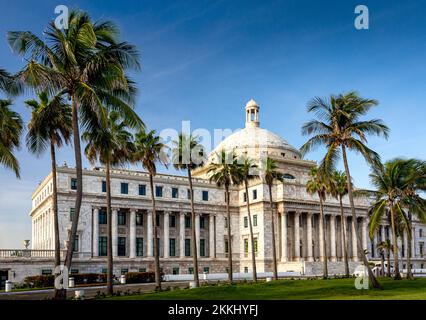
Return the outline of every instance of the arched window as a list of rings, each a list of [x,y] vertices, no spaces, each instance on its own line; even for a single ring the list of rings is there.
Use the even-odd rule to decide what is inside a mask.
[[[284,175],[283,173],[283,178],[288,179],[294,180],[295,178],[293,175],[286,173]]]

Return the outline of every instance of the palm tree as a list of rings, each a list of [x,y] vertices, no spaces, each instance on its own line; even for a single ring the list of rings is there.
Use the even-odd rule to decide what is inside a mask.
[[[20,167],[18,161],[14,155],[14,151],[20,147],[20,138],[23,128],[23,122],[21,116],[10,108],[12,104],[12,100],[0,100],[0,163],[7,168],[11,169],[15,174],[17,178],[20,178]]]
[[[82,165],[78,111],[91,110],[105,121],[107,116],[103,111],[104,105],[120,112],[130,122],[137,123],[139,118],[130,106],[133,104],[136,91],[133,84],[127,77],[125,71],[129,68],[139,69],[138,55],[135,47],[125,42],[120,42],[118,38],[118,28],[110,21],[93,22],[88,14],[78,10],[70,11],[68,19],[68,28],[63,30],[56,28],[53,20],[44,34],[46,38],[45,41],[29,31],[10,31],[7,35],[9,44],[13,51],[24,57],[29,62],[17,75],[19,82],[37,90],[47,90],[50,94],[63,93],[71,102],[73,134],[77,183],[75,210],[68,240],[71,244],[76,234],[80,211],[83,192],[82,173]],[[73,252],[72,246],[68,246],[65,262],[65,266],[70,270]]]
[[[335,167],[335,163],[342,155],[348,186],[348,193],[351,209],[352,219],[355,225],[355,230],[357,230],[357,217],[353,197],[353,191],[351,183],[351,177],[346,153],[347,149],[361,153],[365,160],[372,164],[376,164],[380,162],[380,158],[378,154],[366,146],[367,141],[366,134],[388,137],[389,128],[380,120],[376,119],[363,121],[359,119],[366,114],[372,107],[378,104],[377,100],[362,98],[355,92],[350,92],[343,95],[331,96],[329,100],[320,98],[315,98],[308,103],[308,112],[314,112],[319,120],[312,120],[303,125],[302,132],[305,135],[315,134],[300,148],[303,155],[319,146],[323,145],[327,147],[327,152],[322,162],[326,171],[330,171]],[[379,289],[381,288],[370,267],[358,233],[355,233],[357,242],[358,252],[364,254],[361,254],[363,262],[368,271],[369,279],[373,287]]]
[[[343,197],[348,194],[347,181],[347,177],[345,173],[341,171],[334,171],[331,177],[330,182],[330,192],[332,196],[339,200],[340,212],[341,219],[342,241],[345,271],[345,277],[349,277],[349,272],[348,251],[347,245],[346,224],[346,220],[344,215],[343,202]]]
[[[387,269],[386,273],[387,277],[391,277],[391,271],[390,258],[390,254],[393,249],[393,247],[389,239],[385,239],[387,240],[381,242],[378,244],[378,248],[382,253],[383,256],[385,251],[386,252],[387,264]],[[382,261],[382,270],[384,274],[384,265]]]
[[[380,255],[381,261],[381,270],[380,275],[383,276],[384,276],[384,267],[385,255],[385,251],[381,246],[380,248],[380,244],[379,242],[378,249]]]
[[[159,163],[167,166],[168,161],[166,151],[166,146],[161,142],[161,138],[155,134],[154,130],[146,132],[143,128],[136,133],[134,144],[135,144],[134,148],[133,161],[137,162],[141,162],[143,168],[147,170],[149,174],[152,206],[152,225],[154,233],[153,237],[154,237],[153,245],[155,262],[155,273],[156,289],[161,291],[161,280],[160,269],[159,250],[157,240],[157,219],[155,198],[153,178],[157,174],[156,163]]]
[[[60,266],[61,262],[60,257],[60,244],[58,214],[57,185],[56,154],[55,149],[69,143],[72,130],[71,110],[60,94],[49,99],[48,93],[44,91],[38,94],[38,100],[28,100],[24,103],[33,109],[31,119],[28,125],[28,132],[26,138],[26,143],[29,151],[37,155],[41,155],[49,145],[50,150],[52,173],[52,181],[53,185],[52,200],[53,213],[54,235],[55,239],[54,243],[55,253],[55,267]],[[62,293],[55,287],[55,298],[59,299]]]
[[[225,150],[221,150],[220,154],[216,154],[217,158],[217,162],[213,162],[209,164],[208,169],[208,173],[210,176],[209,180],[215,182],[218,187],[224,187],[225,191],[225,196],[227,215],[227,222],[228,244],[228,279],[231,284],[233,280],[232,251],[232,240],[230,206],[230,192],[229,190],[232,184],[236,184],[236,185],[240,183],[240,176],[238,166],[238,161],[236,155],[233,153],[228,153],[227,154]]]
[[[128,131],[128,127],[125,119],[123,120],[118,112],[105,110],[108,115],[107,123],[100,123],[95,113],[90,117],[86,114],[83,120],[85,130],[81,138],[87,143],[85,149],[85,153],[89,161],[93,164],[98,161],[106,167],[106,179],[107,221],[107,294],[113,295],[113,264],[112,241],[112,219],[111,196],[111,185],[110,170],[111,166],[121,165],[129,161],[132,153],[132,134]]]
[[[418,196],[414,195],[408,190],[415,184],[415,180],[417,176],[413,174],[413,165],[416,160],[411,159],[407,160],[397,158],[382,164],[373,166],[370,177],[371,184],[375,187],[375,191],[368,191],[375,196],[375,200],[370,209],[371,216],[370,223],[370,238],[379,227],[382,220],[385,215],[389,214],[393,243],[393,253],[395,269],[395,273],[394,278],[397,280],[401,279],[399,268],[399,263],[397,239],[398,233],[398,226],[402,229],[408,230],[411,239],[411,232],[409,220],[403,208],[407,207],[412,212],[418,213],[422,220],[426,218],[425,211],[425,200]]]
[[[272,187],[275,180],[282,182],[284,181],[283,175],[278,171],[278,166],[275,160],[271,158],[267,157],[263,165],[261,173],[268,187],[269,195],[269,200],[271,215],[272,244],[273,262],[273,275],[275,280],[278,280],[277,261],[276,245],[275,226],[275,219],[273,202],[272,195]]]
[[[253,228],[250,210],[250,205],[249,194],[248,189],[249,181],[258,177],[257,168],[258,167],[253,160],[247,157],[243,157],[239,162],[239,166],[238,166],[240,177],[240,183],[244,184],[245,192],[246,197],[245,197],[248,216],[248,221],[250,233],[251,249],[252,262],[253,276],[253,281],[257,282],[256,260],[255,256],[256,256],[254,239],[253,232]]]
[[[426,162],[416,159],[408,160],[408,173],[406,181],[407,187],[402,191],[403,193],[404,205],[406,209],[403,213],[407,216],[408,224],[406,231],[408,239],[407,268],[407,279],[413,279],[413,275],[411,269],[412,241],[412,218],[414,214],[421,222],[426,222],[426,200],[420,196],[419,192],[426,192]]]
[[[199,144],[198,137],[190,136],[181,133],[176,141],[173,141],[174,146],[172,151],[173,153],[172,159],[174,168],[178,170],[187,170],[189,186],[191,210],[192,241],[192,251],[194,270],[194,280],[197,287],[199,286],[198,265],[198,255],[197,246],[198,240],[196,237],[196,231],[195,226],[196,222],[195,217],[194,201],[193,196],[192,171],[203,164],[204,158],[204,153],[203,146]]]
[[[325,219],[324,214],[323,203],[326,199],[329,184],[328,179],[323,171],[316,167],[312,167],[310,173],[310,180],[307,181],[306,186],[306,191],[310,194],[317,194],[319,198],[320,205],[320,209],[319,226],[321,233],[323,248],[322,247],[323,255],[323,277],[324,279],[328,278],[328,266],[327,261],[328,257],[327,250],[326,237],[324,229],[325,225]]]

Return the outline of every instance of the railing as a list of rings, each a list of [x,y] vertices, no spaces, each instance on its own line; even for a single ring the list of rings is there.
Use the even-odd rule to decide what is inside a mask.
[[[36,259],[44,259],[49,258],[53,259],[55,256],[55,250],[41,250],[19,249],[0,249],[0,259],[15,259],[19,258]],[[92,257],[90,252],[73,252],[73,258],[80,259],[86,259]],[[66,254],[66,250],[60,250],[61,261],[65,258]]]

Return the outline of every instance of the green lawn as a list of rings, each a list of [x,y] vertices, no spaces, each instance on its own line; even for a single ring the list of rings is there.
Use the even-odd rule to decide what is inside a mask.
[[[204,286],[196,289],[184,289],[137,295],[124,296],[109,298],[110,299],[147,300],[170,300],[174,299],[189,300],[227,300],[231,299],[264,300],[274,299],[291,300],[370,300],[393,299],[399,300],[406,299],[426,300],[426,278],[396,281],[392,279],[381,278],[379,282],[383,285],[383,290],[357,290],[354,286],[354,279],[307,280],[281,280],[274,282],[261,282],[257,284],[243,283],[235,285]],[[164,287],[168,284],[164,283]]]

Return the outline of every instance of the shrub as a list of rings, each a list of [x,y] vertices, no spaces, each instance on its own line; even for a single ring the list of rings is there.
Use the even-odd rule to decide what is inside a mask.
[[[144,283],[155,282],[155,273],[153,272],[128,272],[126,275],[126,283]],[[164,274],[165,273],[161,273],[161,278],[163,278]]]
[[[35,288],[40,288],[53,287],[54,285],[54,280],[55,276],[53,275],[39,275],[37,276],[29,276],[24,279],[24,287]]]

